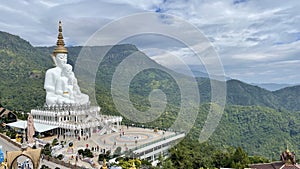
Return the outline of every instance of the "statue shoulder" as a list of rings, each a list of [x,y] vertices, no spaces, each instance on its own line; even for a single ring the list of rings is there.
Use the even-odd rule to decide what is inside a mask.
[[[58,75],[59,74],[60,76],[61,70],[61,69],[57,67],[53,67],[55,68],[51,68],[46,71],[46,76],[52,74],[57,74]]]
[[[52,68],[51,68],[46,71],[44,85],[44,87],[47,91],[47,89],[50,90],[55,90],[56,79],[61,77],[61,69],[56,67]]]

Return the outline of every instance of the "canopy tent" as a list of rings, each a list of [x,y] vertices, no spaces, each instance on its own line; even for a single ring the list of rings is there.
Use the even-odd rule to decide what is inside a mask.
[[[50,125],[46,124],[42,124],[40,123],[34,122],[34,126],[36,131],[40,133],[43,132],[51,130],[60,127],[58,126]],[[12,123],[5,124],[11,127],[22,129],[26,129],[27,127],[27,121],[20,120]]]

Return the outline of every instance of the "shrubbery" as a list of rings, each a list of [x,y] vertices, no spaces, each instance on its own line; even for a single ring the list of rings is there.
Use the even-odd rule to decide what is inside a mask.
[[[104,159],[108,160],[112,158],[111,153],[112,152],[108,150],[108,152],[107,150],[105,154],[99,154],[98,159],[98,161],[103,161]]]
[[[84,149],[86,150],[79,149],[78,152],[78,154],[84,156],[82,157],[86,157],[93,158],[94,157],[93,153],[89,150],[91,149]]]
[[[120,155],[121,154],[122,148],[121,147],[117,147],[114,152],[114,157],[116,157]]]
[[[16,137],[16,132],[14,131],[8,131],[7,130],[6,135],[12,139],[15,139]]]
[[[44,147],[44,149],[42,149],[42,153],[45,155],[51,156],[51,147],[49,143],[47,143]]]
[[[42,164],[41,169],[51,169],[51,168],[45,165],[43,165]]]
[[[52,146],[53,146],[57,145],[58,141],[57,137],[56,139],[55,137],[52,142]]]
[[[62,160],[64,158],[63,154],[59,154],[56,158],[60,160]]]

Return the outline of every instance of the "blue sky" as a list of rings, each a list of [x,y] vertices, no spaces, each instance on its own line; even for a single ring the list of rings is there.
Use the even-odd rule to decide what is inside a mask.
[[[100,0],[96,1],[90,0],[75,0],[71,1],[63,0],[21,1],[11,0],[0,3],[0,30],[18,35],[28,41],[35,46],[51,46],[55,44],[57,35],[57,21],[62,19],[65,39],[67,45],[83,45],[95,32],[105,25],[117,19],[133,14],[145,12],[152,12],[162,14],[169,14],[180,18],[196,26],[210,41],[218,53],[223,65],[226,76],[250,83],[300,83],[300,38],[300,0],[294,0],[219,0],[150,0]],[[193,54],[186,47],[164,37],[152,36],[147,35],[133,38],[126,41],[134,43],[154,60],[163,65],[180,70],[182,61],[190,65],[201,64],[193,60]],[[138,19],[133,28],[138,29]],[[176,55],[177,59],[172,58],[169,54]],[[153,27],[159,27],[159,24],[153,24]],[[114,31],[123,31],[121,28]]]

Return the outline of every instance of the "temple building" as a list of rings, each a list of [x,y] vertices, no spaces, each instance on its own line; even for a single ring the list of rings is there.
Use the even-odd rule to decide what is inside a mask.
[[[114,132],[119,130],[119,127],[123,117],[118,116],[100,115],[100,107],[96,106],[91,106],[89,100],[89,96],[81,92],[71,65],[67,64],[67,56],[68,52],[63,39],[61,22],[59,22],[59,28],[57,44],[56,48],[54,49],[52,57],[56,67],[47,70],[45,75],[44,88],[46,91],[46,102],[43,108],[30,110],[33,117],[35,127],[37,132],[43,132],[51,130],[55,134],[66,136],[79,137],[86,136],[90,137],[94,134],[102,134]],[[25,121],[23,122],[18,121],[14,123],[10,123],[10,126],[24,129],[26,126]]]
[[[3,118],[5,123],[9,123],[17,121],[17,117],[16,114],[13,113],[13,112],[2,107],[0,107],[0,117],[2,120]]]
[[[257,169],[300,169],[300,166],[297,164],[296,159],[295,153],[290,151],[287,147],[286,150],[281,153],[280,156],[280,161],[277,161],[269,163],[256,164],[250,165],[250,168]]]

